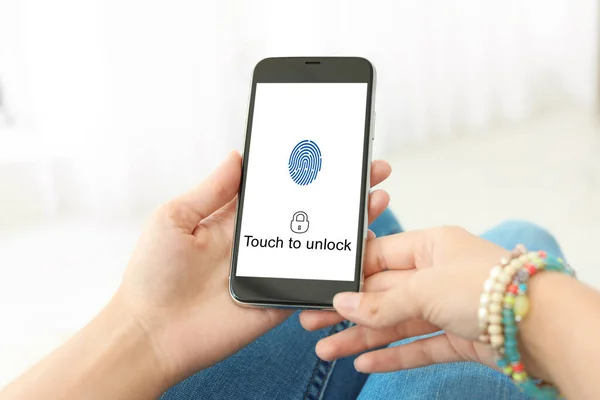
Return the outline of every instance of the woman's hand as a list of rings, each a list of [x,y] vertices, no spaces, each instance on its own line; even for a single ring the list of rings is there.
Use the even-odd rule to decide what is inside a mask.
[[[358,325],[322,340],[317,344],[317,353],[322,359],[331,360],[377,348],[406,338],[434,333],[444,329],[445,333],[400,346],[371,351],[361,355],[355,361],[356,370],[367,373],[391,371],[425,366],[431,364],[466,360],[477,361],[493,367],[492,353],[487,346],[475,342],[478,332],[477,311],[481,292],[490,270],[504,256],[509,252],[460,228],[444,227],[433,229],[410,232],[379,238],[368,242],[365,261],[366,281],[364,293],[340,293],[334,299],[335,312],[306,311],[301,314],[301,323],[306,329],[313,330],[347,319]]]
[[[157,398],[169,387],[197,371],[219,362],[283,321],[291,312],[281,310],[244,308],[236,305],[230,297],[228,287],[229,262],[232,244],[236,196],[241,178],[241,156],[233,152],[209,178],[192,191],[160,207],[152,216],[129,263],[121,286],[109,304],[82,330],[0,393],[2,399],[36,399],[41,398],[64,399],[128,399]],[[370,195],[369,220],[375,219],[388,205],[389,197],[385,191],[375,191]],[[374,186],[386,179],[392,170],[385,161],[374,161],[371,168],[371,182]]]
[[[291,312],[281,310],[244,308],[235,304],[230,297],[228,283],[235,213],[235,203],[241,175],[241,156],[233,152],[220,167],[204,182],[188,193],[162,206],[155,212],[143,234],[129,264],[122,284],[114,300],[127,309],[149,335],[158,359],[168,375],[180,379],[224,359],[283,321]],[[374,220],[389,204],[389,195],[379,189],[370,195],[369,220]],[[392,170],[385,161],[374,161],[371,170],[371,184],[376,185],[386,179]]]

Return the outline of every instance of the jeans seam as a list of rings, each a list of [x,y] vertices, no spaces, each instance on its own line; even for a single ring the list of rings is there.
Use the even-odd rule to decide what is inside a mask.
[[[308,384],[303,398],[306,400],[311,400],[313,399],[318,400],[322,399],[330,377],[336,363],[335,361],[331,362],[325,361],[318,359]],[[327,336],[330,336],[343,330],[348,327],[348,321],[344,321],[333,326]]]
[[[337,362],[337,360],[336,360],[331,363],[329,370],[329,372],[325,380],[324,380],[322,388],[318,398],[318,400],[323,400],[324,394],[325,396],[326,389],[332,375],[332,373],[334,369]]]

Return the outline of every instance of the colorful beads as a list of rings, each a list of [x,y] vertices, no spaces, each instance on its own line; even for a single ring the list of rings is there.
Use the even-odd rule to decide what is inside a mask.
[[[499,283],[507,284],[512,280],[512,276],[506,273],[503,273],[497,277]]]
[[[499,303],[503,301],[504,295],[503,293],[495,292],[491,294],[490,298],[490,302],[497,303]]]
[[[536,383],[532,380],[530,379],[525,381],[518,384],[518,387],[523,391],[527,393],[531,393],[536,391],[539,390],[536,385]]]
[[[504,298],[504,307],[507,308],[512,308],[515,302],[515,297],[514,295],[509,293],[510,294],[505,295]]]
[[[517,273],[517,277],[520,283],[521,282],[525,282],[529,279],[529,275],[528,271],[524,269],[520,269]]]
[[[502,308],[501,307],[498,303],[491,303],[489,306],[489,312],[495,314],[500,312]]]
[[[494,348],[498,348],[502,346],[504,342],[504,338],[501,334],[490,335],[490,343]]]
[[[526,378],[527,380],[527,375],[523,372],[517,372],[512,375],[512,379],[516,382],[523,382]]]
[[[512,337],[506,336],[505,337],[505,347],[508,348],[512,348],[516,349],[517,348],[517,344],[516,337],[513,335]]]
[[[488,294],[492,289],[494,284],[494,281],[490,279],[489,279],[484,282],[484,294]]]
[[[522,372],[524,371],[524,367],[522,363],[520,362],[515,362],[517,363],[513,363],[511,367],[514,372]]]
[[[505,336],[513,335],[514,336],[516,335],[517,329],[514,323],[512,324],[506,324],[503,329]]]
[[[494,266],[491,270],[488,278],[483,285],[483,292],[480,298],[478,311],[479,331],[479,339],[488,344],[491,340],[492,336],[496,336],[494,340],[497,346],[501,346],[503,342],[497,337],[502,335],[502,317],[500,313],[503,308],[504,294],[507,285],[512,279],[518,265],[510,264],[514,260],[511,252],[511,257],[501,259],[499,265]],[[521,256],[522,252],[516,251],[517,256]],[[509,266],[515,270],[510,272]]]
[[[489,313],[487,317],[489,322],[488,329],[490,343],[500,356],[496,363],[504,374],[512,378],[522,391],[537,399],[556,399],[559,395],[554,387],[541,387],[532,379],[526,373],[519,351],[517,338],[519,322],[526,316],[530,309],[530,303],[527,295],[529,278],[543,270],[562,272],[574,276],[576,272],[560,258],[553,258],[543,251],[525,253],[524,247],[518,246],[521,251],[519,257],[517,249],[512,252],[513,260],[507,263],[502,263],[505,267],[491,286],[493,291],[488,307]],[[503,286],[501,301],[503,307],[499,311],[499,286]],[[506,276],[510,276],[510,280],[506,281]]]
[[[514,302],[514,307],[515,315],[519,317],[524,317],[527,313],[529,310],[529,300],[527,296],[523,295],[518,295],[520,296],[517,296]]]
[[[502,333],[502,326],[498,324],[498,325],[493,324],[488,326],[488,333],[491,335],[497,335]]]
[[[495,279],[502,271],[502,267],[500,266],[494,266],[490,271],[490,276],[491,280],[495,280]]]
[[[488,312],[487,308],[483,307],[480,307],[478,311],[478,316],[480,320],[484,320],[488,318]]]
[[[485,306],[486,308],[490,300],[490,295],[486,293],[485,293],[481,295],[480,300],[480,306]]]
[[[501,311],[503,312],[502,313],[503,317],[507,317],[511,319],[514,319],[514,311],[511,309],[505,309]]]
[[[544,261],[542,259],[538,258],[532,260],[532,263],[536,268],[541,269],[544,267]]]
[[[494,292],[498,292],[503,293],[506,287],[506,285],[504,285],[501,283],[495,283],[492,289]]]
[[[523,263],[523,261],[519,255],[518,258],[514,258],[509,265],[512,267],[516,268],[518,269],[522,267]]]
[[[507,359],[511,362],[516,362],[520,361],[520,354],[517,352],[519,351],[510,351],[512,352],[507,352],[506,355]]]

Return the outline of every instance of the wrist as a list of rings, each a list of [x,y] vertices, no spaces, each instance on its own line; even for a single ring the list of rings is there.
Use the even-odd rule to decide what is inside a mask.
[[[116,295],[105,308],[87,325],[62,346],[57,349],[18,380],[10,384],[0,395],[8,398],[105,399],[137,399],[158,398],[173,382],[169,378],[155,352],[151,337],[144,327],[140,325]]]
[[[130,322],[133,330],[137,331],[148,353],[153,356],[152,363],[157,374],[161,375],[160,380],[166,382],[167,388],[184,379],[198,370],[201,362],[195,358],[190,356],[190,351],[182,344],[185,333],[179,329],[181,317],[186,317],[175,307],[167,307],[150,305],[145,301],[136,301],[135,297],[130,295],[124,288],[120,288],[107,307],[110,313],[121,314]]]
[[[555,317],[553,310],[557,310],[558,302],[562,302],[563,298],[559,295],[565,284],[574,281],[570,277],[554,272],[544,272],[531,278],[529,283],[530,303],[530,310],[526,318],[521,322],[519,337],[524,366],[531,376],[550,382],[554,381],[552,372],[548,367],[558,362],[555,352],[557,343],[553,343],[548,331],[551,330],[552,321]]]
[[[556,315],[563,301],[556,302],[557,296],[561,301],[565,283],[574,282],[571,278],[575,273],[562,259],[549,256],[543,251],[528,252],[520,244],[512,253],[512,260],[502,259],[500,267],[493,267],[480,299],[479,320],[480,324],[490,336],[480,336],[483,342],[489,337],[492,348],[498,353],[497,365],[525,392],[535,397],[560,396],[553,377],[558,376],[550,368],[558,358],[557,353],[566,343],[552,343],[552,335],[548,335],[556,323]],[[545,387],[544,382],[554,383],[553,387]],[[531,377],[542,378],[542,383]],[[532,315],[532,309],[537,312]],[[481,312],[486,310],[489,314]]]
[[[85,376],[82,382],[86,382],[88,378],[107,376],[114,376],[114,380],[110,384],[116,391],[113,398],[119,398],[119,394],[128,393],[125,397],[144,398],[158,396],[174,383],[169,370],[165,368],[165,364],[159,350],[155,344],[152,333],[140,320],[136,315],[130,312],[118,293],[89,325],[84,328],[74,339],[75,343],[79,342],[87,353],[81,371]]]

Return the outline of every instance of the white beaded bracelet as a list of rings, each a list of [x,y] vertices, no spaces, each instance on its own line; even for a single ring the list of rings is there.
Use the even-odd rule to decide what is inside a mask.
[[[481,294],[478,311],[479,331],[479,340],[485,343],[489,343],[495,348],[500,348],[504,341],[502,329],[502,315],[501,317],[503,299],[507,286],[509,285],[517,271],[523,264],[523,260],[519,260],[526,252],[525,246],[518,245],[511,253],[509,258],[504,257],[500,260],[500,264],[493,267],[490,271],[489,278],[484,282],[482,296]]]

